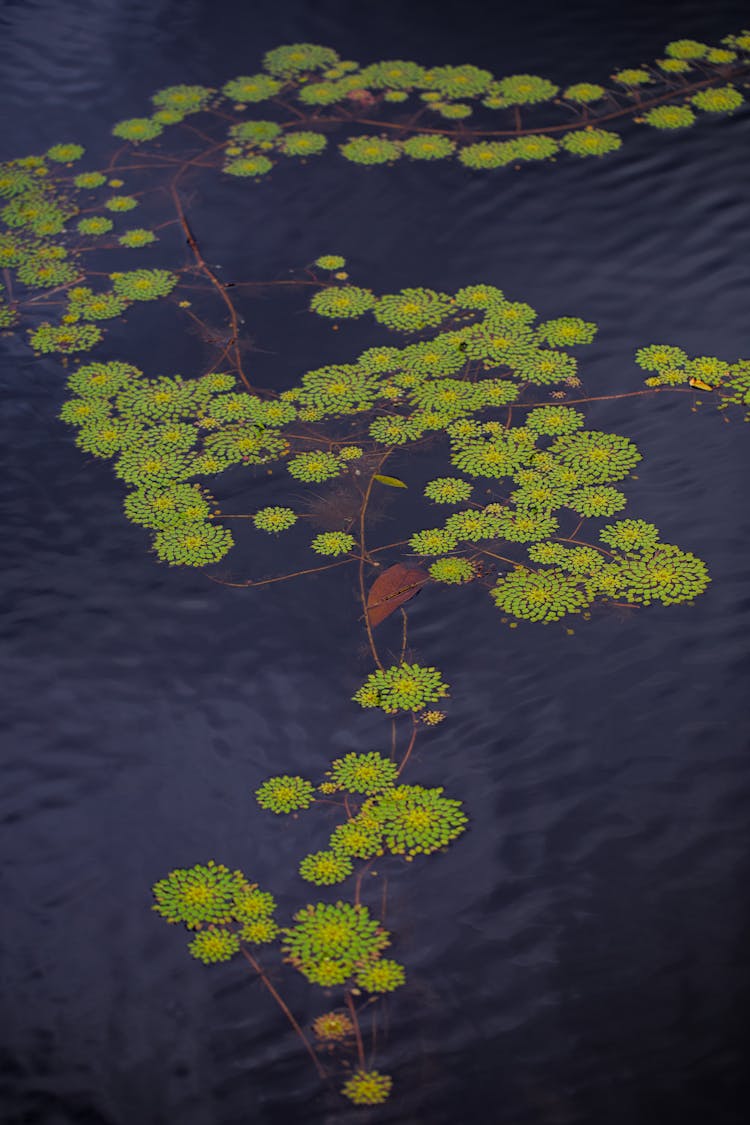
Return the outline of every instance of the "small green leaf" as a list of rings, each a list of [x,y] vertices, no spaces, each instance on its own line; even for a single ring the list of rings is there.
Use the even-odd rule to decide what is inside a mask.
[[[373,479],[387,486],[398,488],[407,488],[408,486],[404,482],[397,478],[385,475],[378,474],[374,474]]]

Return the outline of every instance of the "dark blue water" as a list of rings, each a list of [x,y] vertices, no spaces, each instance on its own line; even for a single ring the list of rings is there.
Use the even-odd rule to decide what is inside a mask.
[[[65,393],[60,368],[9,341],[3,364],[3,544],[8,576],[2,663],[4,756],[2,1119],[13,1125],[269,1125],[381,1123],[440,1125],[743,1125],[747,1119],[749,722],[747,712],[750,428],[710,410],[692,414],[684,397],[591,404],[587,423],[633,437],[644,455],[627,509],[707,561],[714,581],[696,605],[597,615],[570,635],[557,626],[505,629],[483,590],[425,591],[410,607],[411,655],[441,668],[452,689],[449,721],[421,742],[408,781],[439,785],[466,802],[472,831],[443,856],[388,868],[388,922],[410,983],[389,1001],[389,1033],[377,1064],[396,1079],[392,1102],[375,1112],[353,1110],[321,1088],[271,1000],[237,964],[204,969],[186,956],[181,938],[150,912],[150,885],[168,870],[215,857],[273,888],[287,917],[307,893],[295,873],[298,857],[327,838],[325,815],[294,824],[262,816],[251,794],[270,772],[319,774],[339,752],[383,747],[387,725],[348,701],[368,670],[352,574],[338,571],[263,591],[223,590],[198,575],[159,567],[120,510],[120,490],[107,465],[87,463],[56,416]],[[565,162],[490,178],[447,167],[366,169],[327,159],[253,187],[229,220],[227,187],[204,179],[190,206],[196,232],[226,276],[274,278],[326,251],[347,255],[354,280],[384,291],[421,284],[447,290],[482,279],[549,316],[579,315],[601,325],[582,365],[587,389],[605,394],[640,386],[634,349],[658,340],[729,360],[749,355],[750,235],[748,111],[670,137],[634,130],[620,153],[601,162]],[[44,150],[59,139],[81,140],[95,159],[109,152],[111,122],[143,113],[152,90],[181,80],[215,85],[256,68],[265,49],[297,39],[331,44],[345,57],[480,64],[500,73],[538,72],[565,84],[654,58],[672,37],[715,40],[750,23],[748,4],[634,4],[618,13],[594,2],[481,5],[295,3],[238,5],[32,0],[0,6],[2,105],[7,112],[3,157]],[[243,301],[257,383],[286,387],[305,369],[351,355],[363,345],[360,327],[337,333],[308,321],[301,296]],[[165,374],[201,365],[201,342],[132,317],[107,339],[112,353]],[[323,1010],[315,990],[285,974],[291,1002],[305,1019]],[[397,495],[383,514],[386,527],[409,526],[410,500]],[[274,503],[274,478],[248,487],[246,504]],[[398,652],[398,625],[382,626],[382,647]],[[410,472],[434,476],[427,457]],[[184,253],[178,238],[163,253]]]

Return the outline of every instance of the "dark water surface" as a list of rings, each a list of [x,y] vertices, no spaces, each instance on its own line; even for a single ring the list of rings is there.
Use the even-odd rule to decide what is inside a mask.
[[[285,918],[305,897],[296,862],[328,835],[324,816],[280,823],[257,810],[251,792],[270,772],[317,774],[341,751],[382,748],[388,724],[348,702],[371,665],[363,648],[353,577],[346,570],[263,591],[228,590],[156,563],[120,510],[121,490],[107,465],[87,463],[56,416],[65,393],[59,367],[12,344],[4,361],[3,543],[10,577],[2,659],[4,754],[2,1120],[13,1125],[333,1125],[399,1123],[434,1125],[743,1125],[748,1119],[748,790],[748,589],[750,429],[709,409],[692,414],[685,396],[591,404],[588,425],[630,435],[644,454],[626,513],[656,522],[665,537],[707,560],[714,582],[695,605],[596,615],[568,636],[562,626],[504,628],[483,590],[427,592],[411,604],[410,639],[414,658],[439,665],[452,687],[449,722],[421,743],[408,780],[440,785],[466,802],[472,830],[444,856],[388,869],[393,954],[408,967],[409,985],[389,999],[390,1033],[377,1064],[396,1078],[393,1100],[378,1111],[354,1110],[324,1092],[270,999],[237,964],[204,969],[185,955],[183,938],[150,912],[150,885],[170,869],[213,858],[243,868],[278,895]],[[273,278],[327,251],[347,256],[354,280],[377,290],[490,282],[549,317],[577,314],[601,326],[581,365],[589,393],[637,389],[643,376],[631,360],[637,346],[662,341],[729,360],[750,355],[750,112],[671,136],[632,130],[621,152],[598,163],[565,161],[492,177],[456,167],[364,169],[329,158],[248,189],[245,208],[228,214],[226,185],[206,178],[190,206],[198,237],[227,276]],[[0,5],[4,157],[26,155],[68,138],[87,144],[93,162],[109,151],[112,122],[143,113],[152,90],[181,80],[214,85],[257,69],[263,51],[284,42],[311,39],[363,60],[398,57],[594,81],[658,55],[671,37],[715,40],[750,23],[748,3],[631,4],[617,13],[599,2],[463,4],[225,3],[31,0]],[[305,369],[351,355],[374,337],[312,325],[296,296],[244,302],[258,383],[286,387]],[[202,346],[163,313],[112,332],[109,351],[156,372],[193,371]],[[321,997],[300,979],[287,981],[294,1006],[307,1019],[322,1010]],[[277,486],[272,478],[246,486],[249,504],[274,503]],[[383,518],[408,527],[410,499],[397,496]],[[383,645],[398,650],[398,627],[383,625]],[[428,458],[410,469],[421,481],[435,474]]]

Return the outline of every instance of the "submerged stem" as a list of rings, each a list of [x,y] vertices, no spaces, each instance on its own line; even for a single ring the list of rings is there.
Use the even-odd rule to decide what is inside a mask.
[[[411,738],[403,758],[399,766],[397,776],[400,776],[406,766],[415,744],[418,731],[418,725],[416,719],[412,718],[412,722],[413,726],[412,731]]]
[[[177,184],[185,168],[184,164],[171,182],[169,190],[181,225],[199,270],[206,276],[217,291],[228,310],[232,334],[228,343],[233,353],[236,370],[248,391],[252,391],[252,386],[243,368],[239,344],[239,323],[236,309],[223,284],[207,264],[190,226],[177,188]]]
[[[367,607],[367,596],[364,573],[365,563],[369,556],[366,546],[365,537],[365,526],[366,514],[376,474],[380,472],[390,453],[385,453],[379,460],[376,470],[370,476],[363,499],[363,503],[360,512],[360,547],[361,555],[359,567],[359,575],[360,597],[370,648],[377,667],[382,671],[383,667],[375,643]]]
[[[242,946],[240,951],[258,976],[262,983],[271,994],[304,1046],[314,1065],[317,1072],[321,1078],[327,1078],[327,1074],[303,1030],[286,1003],[268,977],[259,962]]]
[[[407,645],[408,616],[403,607],[400,607],[400,612],[402,616],[402,641],[400,659],[400,663],[403,664],[405,660]]]
[[[350,992],[346,992],[345,1000],[348,1008],[354,1025],[357,1048],[358,1059],[361,1070],[364,1070],[366,1066],[363,1042],[360,1026],[355,1006]]]

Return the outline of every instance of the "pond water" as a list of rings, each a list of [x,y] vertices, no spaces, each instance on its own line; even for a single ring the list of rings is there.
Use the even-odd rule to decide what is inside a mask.
[[[440,668],[451,687],[448,721],[419,744],[409,781],[441,786],[465,803],[472,829],[444,855],[388,867],[388,924],[410,983],[388,1000],[388,1026],[377,1065],[395,1078],[394,1097],[378,1110],[356,1110],[323,1088],[271,1000],[237,963],[203,969],[150,909],[150,885],[169,870],[211,858],[248,871],[276,894],[285,917],[307,899],[295,869],[304,849],[324,846],[330,822],[264,817],[251,794],[269,773],[321,774],[332,757],[351,750],[387,749],[387,723],[349,702],[372,665],[363,637],[354,572],[337,570],[258,591],[222,588],[189,570],[159,566],[121,510],[121,490],[106,463],[86,461],[57,416],[66,391],[59,366],[9,339],[3,363],[3,544],[9,579],[4,628],[4,909],[3,1120],[14,1125],[269,1125],[379,1123],[439,1125],[650,1125],[746,1122],[748,969],[748,593],[750,430],[708,407],[692,413],[687,395],[591,403],[587,425],[629,435],[644,453],[627,509],[708,562],[713,582],[693,606],[599,612],[573,625],[504,627],[484,590],[426,590],[409,605],[410,655]],[[664,341],[731,361],[748,354],[750,113],[746,110],[671,136],[632,128],[622,151],[601,161],[565,161],[487,177],[454,165],[363,168],[327,159],[240,192],[217,177],[188,192],[192,227],[223,277],[281,277],[324,252],[345,254],[354,281],[382,293],[420,284],[448,291],[481,280],[533,305],[543,318],[578,315],[600,327],[582,362],[588,392],[602,396],[643,385],[632,355],[644,343]],[[448,5],[384,3],[357,10],[337,2],[236,5],[29,0],[0,9],[5,159],[73,138],[103,159],[112,122],[144,113],[152,90],[179,81],[214,85],[256,69],[266,49],[298,40],[331,44],[346,59],[414,58],[427,64],[471,62],[499,73],[539,72],[564,85],[656,57],[670,38],[717,40],[749,23],[746,3],[634,3],[619,13],[594,2]],[[240,300],[255,349],[247,358],[257,384],[284,389],[306,369],[343,359],[376,341],[358,322],[337,332],[305,315],[304,295]],[[109,350],[158,374],[200,368],[206,346],[173,318],[145,311],[113,329]],[[272,477],[229,482],[218,495],[253,507],[278,502],[282,486]],[[416,516],[409,491],[386,497],[380,515],[395,540]],[[305,981],[286,981],[291,1006],[307,1021],[323,1008]],[[391,471],[423,483],[442,465],[430,452]],[[399,656],[398,617],[381,626],[382,650]],[[183,260],[177,234],[163,239],[163,265]]]

